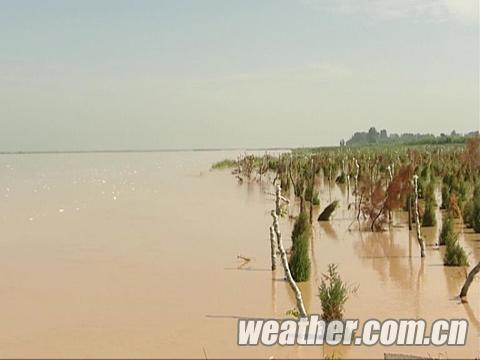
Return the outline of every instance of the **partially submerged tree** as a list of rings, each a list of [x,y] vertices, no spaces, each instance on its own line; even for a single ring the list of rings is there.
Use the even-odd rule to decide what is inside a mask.
[[[416,229],[417,239],[419,243],[421,251],[421,258],[425,257],[425,241],[421,233],[421,229],[419,212],[418,197],[418,176],[414,174],[413,180],[414,184],[415,204],[415,211]]]
[[[466,303],[466,298],[470,287],[472,282],[473,282],[474,278],[480,271],[480,261],[469,273],[463,286],[460,293],[460,297],[464,303],[465,301]]]
[[[410,192],[410,180],[411,166],[405,166],[400,169],[397,174],[393,175],[392,167],[388,166],[389,180],[388,186],[384,194],[380,189],[373,192],[379,198],[384,197],[383,201],[375,200],[375,196],[372,204],[379,203],[373,213],[371,228],[372,231],[382,229],[387,220],[385,214],[388,213],[390,217],[392,212],[395,210],[400,209],[405,202]]]
[[[280,204],[283,198],[281,194],[281,187],[277,183],[275,194],[275,199],[276,209],[271,211],[271,215],[273,219],[273,227],[276,238],[281,260],[284,270],[287,281],[295,295],[298,310],[301,317],[307,317],[308,315],[306,311],[301,292],[294,280],[291,273],[289,266],[285,249],[283,245],[282,238],[280,230],[279,222],[279,218],[281,211]]]
[[[329,221],[333,213],[336,209],[338,205],[338,201],[336,200],[335,200],[329,204],[322,212],[319,216],[318,219],[318,221]]]
[[[271,269],[272,271],[276,270],[276,255],[277,249],[275,233],[274,227],[273,225],[269,227],[270,232],[270,236],[271,252]]]
[[[255,168],[255,159],[256,159],[254,155],[249,155],[245,154],[244,156],[239,158],[237,161],[239,176],[243,176],[250,180],[252,176],[253,172]]]

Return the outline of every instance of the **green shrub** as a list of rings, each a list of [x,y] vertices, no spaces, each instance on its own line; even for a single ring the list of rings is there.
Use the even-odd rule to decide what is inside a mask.
[[[306,232],[310,232],[310,227],[309,218],[308,214],[304,211],[302,211],[297,218],[294,224],[291,236],[293,245],[294,246],[297,239],[302,233]]]
[[[458,195],[458,199],[459,203],[463,204],[466,200],[468,191],[469,191],[468,186],[463,180],[460,180],[458,184],[458,188],[457,191]]]
[[[480,233],[480,184],[477,184],[475,188],[474,195],[472,212],[471,219],[471,223],[473,228],[476,233]]]
[[[427,166],[425,166],[420,173],[420,177],[421,179],[425,179],[425,180],[429,178],[430,174],[429,167]]]
[[[441,209],[447,209],[449,201],[450,195],[450,190],[448,186],[444,184],[442,187],[442,191],[441,192],[442,198]]]
[[[430,202],[435,206],[437,205],[435,195],[435,186],[434,181],[430,181],[426,187],[425,188],[424,198],[427,203]]]
[[[340,277],[337,271],[337,266],[333,264],[329,264],[327,273],[323,275],[321,283],[319,287],[319,296],[321,303],[323,313],[322,316],[325,321],[338,320],[342,320],[343,318],[344,305],[348,298],[348,290],[346,285]]]
[[[453,240],[455,236],[454,229],[453,218],[450,216],[448,216],[443,223],[442,226],[441,232],[439,238],[439,245],[446,245],[446,244],[449,240]]]
[[[446,239],[446,249],[444,257],[444,266],[467,266],[469,265],[468,261],[468,257],[463,248],[458,242],[458,235],[454,233],[454,236]]]
[[[473,216],[474,204],[473,200],[469,200],[471,201],[466,201],[463,207],[462,214],[463,221],[466,227],[471,228],[473,224]]]
[[[309,246],[310,236],[308,232],[302,232],[295,241],[294,246],[293,252],[290,258],[289,266],[292,274],[293,279],[297,282],[301,282],[309,280],[310,276],[311,263],[309,257]]]
[[[474,230],[476,233],[480,233],[480,200],[476,199],[475,201],[474,199],[474,203],[472,211],[471,220],[472,226]]]
[[[435,204],[432,200],[428,200],[430,201],[427,201],[425,207],[425,211],[422,220],[422,226],[428,227],[435,226],[436,226],[436,221]]]
[[[300,282],[306,281],[309,279],[310,275],[311,264],[309,256],[310,234],[310,228],[309,218],[306,212],[302,211],[296,220],[292,232],[292,252],[289,263],[290,270],[295,281]]]

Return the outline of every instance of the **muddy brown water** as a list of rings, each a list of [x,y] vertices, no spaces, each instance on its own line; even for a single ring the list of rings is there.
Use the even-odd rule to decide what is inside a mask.
[[[177,153],[0,155],[0,357],[153,358],[209,358],[244,357],[320,358],[324,356],[363,358],[381,358],[385,352],[448,358],[479,356],[479,282],[475,281],[470,291],[468,304],[461,304],[456,297],[465,277],[465,270],[442,266],[442,251],[428,247],[426,259],[422,262],[414,233],[408,231],[404,214],[395,214],[395,224],[389,232],[373,233],[347,229],[351,221],[342,189],[335,187],[331,196],[340,200],[341,206],[330,223],[316,224],[312,250],[313,257],[312,280],[300,285],[309,313],[322,313],[317,293],[319,279],[329,263],[336,263],[346,283],[359,288],[346,305],[346,318],[423,318],[430,322],[438,318],[467,318],[470,322],[467,346],[458,347],[383,347],[379,346],[241,347],[236,345],[237,318],[284,318],[287,310],[295,308],[294,298],[283,278],[282,269],[270,272],[268,229],[271,222],[269,212],[273,205],[268,186],[255,183],[238,184],[229,171],[208,171],[213,161],[237,156],[238,152],[175,152]],[[480,261],[480,236],[459,228],[461,242],[469,253],[471,266]],[[283,219],[281,227],[288,247],[291,220]],[[429,243],[436,242],[439,228],[431,228],[424,231]],[[324,207],[331,197],[328,188],[321,187],[321,203]],[[246,265],[238,259],[239,255],[252,258]]]

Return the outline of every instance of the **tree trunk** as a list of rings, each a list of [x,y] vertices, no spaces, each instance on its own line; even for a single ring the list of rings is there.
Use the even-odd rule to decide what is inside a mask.
[[[360,168],[358,161],[355,159],[354,158],[356,168],[355,179],[355,208],[357,207],[357,203],[358,187],[358,179]]]
[[[393,181],[393,175],[392,166],[389,165],[387,168],[389,173],[389,181],[387,185],[387,192],[390,186]],[[388,218],[390,225],[393,221],[393,215],[391,210],[389,208],[388,213]]]
[[[276,270],[276,248],[275,237],[275,233],[273,225],[270,228],[270,234],[271,252],[271,269],[272,271]]]
[[[358,205],[358,209],[356,218],[358,222],[360,222],[361,206],[363,198],[363,191],[360,195],[360,200]]]
[[[310,201],[309,218],[310,224],[312,224],[313,220],[313,206],[314,196],[315,190],[314,192],[315,186],[315,169],[313,159],[312,157],[311,162],[311,169],[312,173],[311,184],[311,189],[312,189]]]
[[[350,202],[350,174],[348,174],[346,175],[347,185],[347,206],[349,206]]]
[[[282,242],[281,233],[279,227],[279,213],[280,202],[282,198],[281,193],[281,189],[280,185],[277,185],[276,192],[276,210],[272,210],[271,214],[273,218],[273,227],[277,240],[277,245],[280,252],[280,256],[287,280],[295,295],[297,306],[301,317],[307,317],[308,315],[305,309],[301,292],[297,285],[293,279],[289,266],[287,256]]]
[[[413,230],[412,229],[412,212],[411,195],[409,192],[408,197],[408,207],[407,205],[408,211],[408,219],[409,231]]]
[[[386,199],[383,204],[381,209],[377,215],[373,218],[371,226],[371,231],[374,232],[375,226],[376,221],[377,221],[384,211],[385,207],[385,205]]]
[[[309,215],[309,221],[311,225],[313,221],[313,202],[310,202]]]
[[[329,201],[333,201],[330,199],[332,198],[331,193],[331,189],[332,175],[332,171],[331,166],[330,164],[329,171],[328,179],[329,185],[328,183],[329,187]]]
[[[416,231],[417,235],[417,239],[419,243],[421,250],[421,258],[425,257],[425,242],[421,234],[421,229],[419,213],[418,200],[418,175],[414,175],[413,181],[414,179],[415,200]]]
[[[473,281],[476,274],[480,272],[480,261],[470,272],[468,275],[466,280],[462,288],[460,294],[460,298],[463,300],[461,301],[466,301],[465,299],[466,297],[470,286]]]

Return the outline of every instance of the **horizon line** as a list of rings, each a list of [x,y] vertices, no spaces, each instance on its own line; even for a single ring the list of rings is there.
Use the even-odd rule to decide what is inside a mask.
[[[220,148],[183,148],[161,149],[120,149],[78,150],[30,150],[22,151],[24,150],[8,151],[0,151],[0,155],[19,155],[42,154],[83,154],[106,153],[150,153],[173,152],[193,152],[226,151],[260,151],[264,150],[266,151],[291,150],[299,147],[246,147],[224,148],[218,147]]]

